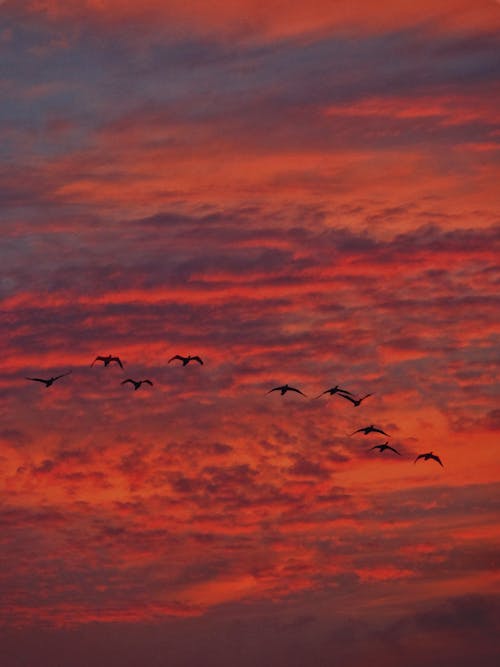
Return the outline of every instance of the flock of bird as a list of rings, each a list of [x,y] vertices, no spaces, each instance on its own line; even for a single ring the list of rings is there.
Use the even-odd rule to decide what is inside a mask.
[[[373,394],[370,393],[356,399],[351,392],[336,385],[336,386],[326,390],[314,398],[317,399],[325,394],[336,395],[351,402],[354,407],[359,407],[364,400]],[[349,435],[353,436],[357,433],[363,433],[367,435],[371,433],[379,433],[391,437],[386,432],[372,424],[358,429]],[[306,397],[306,395],[299,389],[286,384],[281,386],[275,387],[267,392],[268,394],[275,391],[280,391],[282,396],[289,391],[298,393]],[[414,462],[415,464],[419,459],[430,460],[434,460],[444,467],[440,458],[431,451],[417,456]],[[390,450],[401,457],[401,454],[387,442],[373,446],[370,450],[378,449],[381,453],[386,450]]]
[[[373,395],[370,393],[357,398],[351,392],[337,385],[324,391],[314,398],[317,399],[326,394],[331,396],[335,395],[348,401],[355,407],[359,407],[363,401]],[[122,361],[118,356],[108,355],[98,355],[91,364],[91,368],[98,362],[102,362],[105,368],[111,365],[109,364],[116,363],[122,370],[124,367]],[[177,354],[169,359],[168,363],[177,360],[181,361],[183,367],[188,365],[191,362],[195,362],[201,365],[204,363],[201,357],[188,355],[184,356]],[[267,395],[278,390],[282,396],[289,392],[294,392],[306,397],[306,395],[298,388],[286,384],[269,389]],[[46,388],[52,386],[54,382],[70,374],[71,370],[67,372],[47,379],[34,377],[27,377],[28,380],[44,383]],[[351,433],[350,436],[360,433],[367,435],[371,433],[378,433],[390,437],[386,432],[372,424],[365,427],[360,428]],[[127,378],[120,383],[121,385],[132,384],[136,392],[144,383],[153,386],[153,382],[149,379],[135,380],[131,378]],[[441,459],[431,451],[426,453],[419,454],[415,459],[414,464],[421,458],[425,461],[433,460],[443,467]],[[401,453],[391,446],[386,442],[371,447],[369,451],[377,449],[382,453],[388,449],[401,457]]]

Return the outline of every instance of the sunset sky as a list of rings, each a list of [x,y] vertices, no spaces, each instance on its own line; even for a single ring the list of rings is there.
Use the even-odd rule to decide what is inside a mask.
[[[500,665],[500,399],[500,3],[493,0],[301,0],[0,0],[0,161],[2,330],[0,388],[0,656],[2,667],[458,667]],[[338,395],[315,396],[338,384],[366,400],[357,408]],[[97,355],[119,355],[125,367],[90,365]],[[205,365],[167,362],[175,354],[202,356]],[[286,382],[308,395],[267,391]],[[389,434],[349,434],[372,423]],[[25,378],[46,378],[70,372],[49,387]],[[402,455],[370,449],[386,441]],[[430,450],[444,463],[414,460]],[[136,391],[126,378],[152,380]]]

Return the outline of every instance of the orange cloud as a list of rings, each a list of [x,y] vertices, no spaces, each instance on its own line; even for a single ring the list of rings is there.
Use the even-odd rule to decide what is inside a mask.
[[[315,32],[324,33],[334,30],[355,33],[372,31],[379,32],[403,28],[410,25],[433,22],[438,25],[454,29],[486,28],[491,29],[500,22],[498,5],[488,0],[479,0],[473,6],[466,0],[448,0],[437,5],[429,0],[418,3],[407,0],[388,0],[375,4],[369,0],[338,0],[334,2],[323,0],[312,3],[305,3],[298,0],[237,0],[233,2],[218,0],[209,3],[204,0],[144,0],[140,2],[136,0],[27,0],[26,5],[29,11],[46,17],[50,20],[89,20],[103,24],[115,24],[144,22],[174,26],[179,30],[213,34],[270,37],[287,37]]]

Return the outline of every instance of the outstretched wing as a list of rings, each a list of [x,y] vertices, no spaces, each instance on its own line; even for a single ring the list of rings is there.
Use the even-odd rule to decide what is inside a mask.
[[[387,445],[387,449],[389,449],[396,453],[396,454],[401,456],[401,455],[396,449],[392,447]]]
[[[181,356],[177,354],[178,355],[173,356],[168,362],[169,363],[174,360],[177,359],[184,361],[184,357]]]
[[[379,449],[381,452],[384,445],[376,445],[374,446],[370,448],[369,447],[369,451],[376,449]]]
[[[112,357],[110,360],[110,362],[114,361],[118,363],[118,364],[123,370],[123,365],[119,357]]]
[[[389,434],[388,434],[382,430],[375,427],[374,427],[370,430],[373,432],[377,432],[385,435],[389,437],[390,437]]]
[[[107,358],[103,356],[97,356],[94,360],[91,365],[92,367],[96,362],[97,361],[101,361],[105,362]]]
[[[363,401],[367,398],[373,395],[371,394],[373,393],[369,393],[367,394],[358,400],[361,401],[359,402]]]
[[[319,398],[325,394],[330,392],[331,390],[328,389],[326,390],[318,395],[319,396],[314,397],[314,399],[318,399]]]
[[[283,387],[276,387],[272,389],[267,392],[267,394],[268,394],[275,391],[281,391]]]
[[[336,392],[338,396],[339,396],[349,401],[354,404],[356,404],[356,400],[354,399],[350,396],[340,392]]]
[[[355,396],[350,391],[342,389],[343,388],[338,388],[335,393],[338,393],[344,395]]]
[[[365,428],[361,428],[357,430],[350,434],[351,435],[353,435],[357,433],[364,432],[365,432],[367,427],[363,427]]]
[[[71,370],[67,372],[60,375],[54,377],[53,379],[54,381],[59,379],[70,374],[71,374],[72,371]]]
[[[141,382],[144,383],[151,385],[149,386],[153,386],[153,382],[148,379],[146,379]]]
[[[135,386],[135,382],[131,379],[129,379],[131,378],[127,379],[121,382],[121,385],[128,383],[134,384]]]
[[[439,457],[439,456],[433,454],[429,457],[431,458],[438,462],[443,468],[444,466],[441,461]]]
[[[196,361],[200,364],[203,365],[203,360],[198,356],[194,356],[190,358],[192,361]]]
[[[293,391],[300,394],[304,396],[306,396],[303,392],[296,388],[290,387],[288,387],[289,392],[290,391]]]
[[[425,458],[425,454],[421,454],[417,456],[414,462],[415,464],[419,459],[424,458]]]
[[[39,378],[35,378],[27,377],[24,379],[33,380],[31,381],[36,381],[44,383],[48,382],[47,381],[47,380]]]

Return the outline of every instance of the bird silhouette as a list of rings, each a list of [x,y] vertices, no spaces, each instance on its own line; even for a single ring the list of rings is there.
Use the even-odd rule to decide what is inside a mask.
[[[401,456],[400,452],[399,452],[394,448],[388,445],[388,441],[385,441],[387,442],[377,445],[376,445],[370,448],[369,451],[376,449],[379,449],[381,453],[382,452],[386,450],[390,450]]]
[[[314,398],[316,399],[327,393],[331,395],[333,395],[337,393],[339,393],[345,396],[350,395],[350,396],[354,395],[350,392],[341,388],[337,385],[336,386],[326,390],[319,395]]]
[[[201,365],[203,365],[203,360],[198,356],[193,356],[189,355],[186,357],[184,357],[180,355],[175,355],[167,362],[169,363],[174,360],[178,359],[183,362],[182,363],[184,367],[185,366],[191,361],[196,361]]]
[[[439,457],[432,452],[428,452],[428,453],[421,454],[417,456],[414,462],[415,464],[419,459],[423,458],[426,461],[430,459],[432,459],[439,463],[443,468],[444,466]]]
[[[123,385],[127,383],[130,383],[134,385],[134,390],[137,391],[143,383],[144,384],[148,384],[153,387],[153,382],[152,382],[148,379],[143,380],[139,381],[136,381],[130,378],[121,382],[122,386]]]
[[[70,375],[71,371],[68,372],[48,379],[37,378],[27,377],[24,379],[40,382],[45,384],[46,388],[50,387],[55,381],[65,376]]]
[[[384,435],[389,436],[389,434],[388,434],[382,430],[377,428],[376,428],[373,424],[366,427],[361,428],[355,431],[351,434],[349,435],[355,435],[353,434],[362,432],[366,435],[373,432],[380,433]]]
[[[281,395],[283,395],[288,391],[293,391],[298,393],[304,396],[306,396],[303,392],[296,388],[292,387],[287,384],[285,384],[285,385],[273,388],[266,393],[268,394],[275,391],[281,391]]]
[[[358,407],[365,399],[372,395],[373,394],[367,394],[364,396],[358,399],[356,399],[351,396],[347,395],[343,393],[338,393],[338,395],[353,403],[354,407]]]
[[[108,365],[112,362],[116,362],[123,370],[123,365],[119,357],[110,355],[106,355],[108,356],[97,356],[90,366],[93,366],[97,361],[101,361],[103,362],[105,367],[110,366]]]

